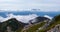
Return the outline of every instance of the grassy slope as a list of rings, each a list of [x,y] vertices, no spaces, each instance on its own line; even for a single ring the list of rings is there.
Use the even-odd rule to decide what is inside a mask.
[[[60,24],[60,15],[57,16],[52,19],[54,21],[45,29],[39,30],[39,32],[45,32],[49,30],[54,27],[56,26],[54,25]],[[43,23],[40,23],[31,27],[30,26],[28,30],[25,31],[30,32],[35,32],[38,28],[43,26],[45,23],[46,22],[41,22]]]
[[[49,30],[54,27],[56,26],[54,25],[60,24],[60,21],[56,21],[58,22],[55,22],[51,24],[50,25],[50,26],[45,29],[40,30],[39,32],[45,32]]]
[[[55,16],[52,20],[53,20],[53,23],[49,24],[51,25],[45,29],[40,30],[39,32],[45,32],[49,30],[54,27],[56,26],[54,25],[60,24],[60,15],[57,15],[59,16]]]
[[[46,22],[41,22],[43,23],[40,23],[31,27],[26,31],[28,32],[35,32],[38,28],[43,26],[45,23]]]
[[[25,31],[30,32],[34,32],[40,27],[42,27],[45,23],[46,22],[41,22],[41,23],[34,25],[31,27],[29,27],[29,29]],[[19,29],[15,32],[21,32],[21,29]]]
[[[38,28],[43,26],[45,23],[46,22],[41,22],[43,23],[40,23],[31,27],[27,30],[25,31],[30,32],[35,32]],[[60,21],[56,21],[52,23],[51,22],[50,26],[45,29],[40,30],[39,32],[45,32],[49,30],[55,26],[55,25],[60,24]],[[19,30],[19,32],[20,32],[20,31]]]

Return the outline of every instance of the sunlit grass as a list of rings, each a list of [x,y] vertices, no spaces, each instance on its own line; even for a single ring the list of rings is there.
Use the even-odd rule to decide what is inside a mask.
[[[52,23],[45,29],[40,30],[39,32],[45,32],[55,27],[55,25],[60,24],[60,21],[54,21],[56,22]]]
[[[38,28],[42,27],[45,23],[46,22],[41,22],[43,23],[40,23],[31,27],[26,31],[29,32],[36,32],[34,31],[38,30]]]

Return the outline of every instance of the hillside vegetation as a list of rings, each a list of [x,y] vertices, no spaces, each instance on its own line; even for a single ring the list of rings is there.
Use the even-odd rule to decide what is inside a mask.
[[[45,29],[40,30],[39,32],[46,32],[51,29],[53,28],[58,24],[60,24],[60,15],[56,15],[58,16],[55,16],[52,20],[51,24]]]
[[[25,31],[28,32],[36,32],[37,29],[38,31],[39,32],[46,32],[51,29],[53,28],[58,24],[60,24],[60,15],[58,15],[54,17],[51,22],[49,26],[45,29],[38,30],[38,28],[43,27],[45,23],[46,22],[42,22],[36,25],[33,25],[32,27],[28,27],[30,28]]]
[[[41,17],[39,17],[37,18],[38,20],[35,19],[36,20],[36,23],[32,24],[29,23],[28,25],[26,23],[23,23],[21,21],[20,22],[16,20],[15,18],[10,19],[4,22],[0,23],[0,32],[4,32],[8,30],[7,27],[10,27],[11,29],[10,30],[15,32],[46,32],[52,29],[52,28],[54,28],[56,25],[60,24],[60,15],[58,15],[54,17],[54,16],[52,20],[50,20],[48,18],[41,18]],[[28,27],[25,27],[25,25]],[[41,19],[43,19],[42,21]],[[40,28],[42,28],[40,29]],[[48,20],[47,19],[48,19]],[[41,20],[41,21],[40,20]],[[25,29],[25,30],[24,30]]]

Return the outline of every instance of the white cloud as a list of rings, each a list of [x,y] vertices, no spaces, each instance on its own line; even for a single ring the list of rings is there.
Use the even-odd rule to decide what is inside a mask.
[[[5,18],[1,16],[0,17],[0,22],[3,22],[9,19],[11,18],[9,17]]]
[[[43,11],[48,11],[46,10],[51,11],[53,10],[56,11],[54,10],[59,11],[60,9],[60,0],[0,0],[0,9],[2,9],[7,10],[5,9],[13,10],[17,10],[24,9],[28,9],[39,8]]]
[[[26,23],[30,22],[28,21],[34,19],[37,17],[39,17],[35,14],[27,15],[15,15],[11,13],[12,14],[5,14],[8,16],[5,18],[1,16],[0,17],[0,21],[3,22],[7,20],[12,18],[16,18],[17,20],[22,22]],[[53,18],[47,15],[44,15],[44,17],[46,17],[50,19],[51,19]],[[36,20],[32,21],[34,22]]]
[[[18,21],[22,21],[22,22],[26,23],[30,22],[28,21],[35,18],[35,17],[39,17],[35,14],[29,15],[22,16],[24,15],[17,15],[11,14],[7,14],[7,18],[4,18],[0,16],[0,21],[2,22],[12,18],[16,18]]]
[[[1,23],[4,18],[1,16],[0,17],[0,18]]]
[[[51,19],[53,18],[47,15],[44,15],[44,17],[46,17],[50,19]]]

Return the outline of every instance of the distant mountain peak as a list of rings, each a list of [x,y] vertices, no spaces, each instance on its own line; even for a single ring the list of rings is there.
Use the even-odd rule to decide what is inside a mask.
[[[35,19],[30,20],[30,23],[36,23],[43,22],[45,20],[49,21],[50,19],[46,17],[44,17],[38,16],[40,17],[36,17]]]

